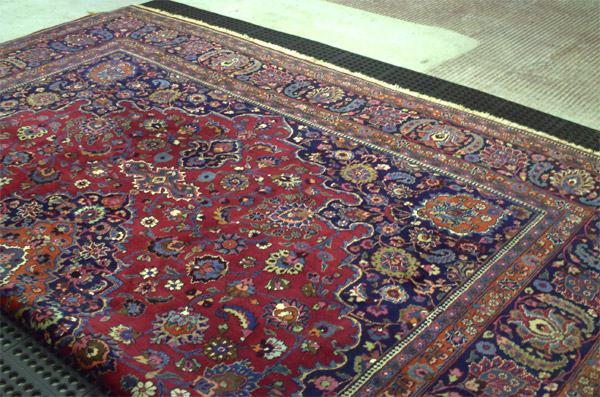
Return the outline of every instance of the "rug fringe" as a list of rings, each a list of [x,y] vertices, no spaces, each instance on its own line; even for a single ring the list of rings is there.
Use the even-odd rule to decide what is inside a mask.
[[[530,128],[503,118],[498,117],[485,112],[474,110],[464,106],[441,99],[416,92],[397,85],[388,83],[371,77],[336,65],[301,53],[297,51],[275,44],[251,37],[251,36],[228,29],[212,25],[199,20],[167,12],[142,5],[133,5],[132,7],[146,11],[159,14],[195,24],[223,33],[227,34],[299,59],[305,61],[307,61],[323,68],[334,70],[345,74],[394,91],[443,106],[466,112],[472,115],[529,133],[580,152],[587,155],[600,156],[600,151],[596,151],[556,137],[547,133]]]

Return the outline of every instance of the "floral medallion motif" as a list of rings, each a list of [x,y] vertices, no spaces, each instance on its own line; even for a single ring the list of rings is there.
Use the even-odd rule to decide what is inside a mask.
[[[484,394],[492,396],[515,396],[519,395],[528,396],[535,396],[540,387],[540,381],[523,369],[518,367],[514,362],[497,358],[491,359],[485,358],[476,364],[472,364],[469,368],[469,375],[472,377],[464,383],[464,388],[467,392],[477,394]]]
[[[216,280],[223,276],[228,271],[228,263],[221,256],[206,255],[196,258],[192,261],[186,264],[186,269],[187,273],[192,279],[192,283],[203,282],[207,282],[212,280]]]
[[[154,335],[150,343],[161,344],[163,343],[176,346],[190,344],[198,344],[204,340],[204,331],[209,327],[208,322],[209,320],[201,314],[188,307],[182,307],[157,316],[153,324],[152,332]]]
[[[0,269],[0,285],[3,285],[7,283],[10,275],[15,273],[22,265],[26,263],[26,260],[28,248],[26,247],[12,246],[0,244],[0,257],[3,261],[3,265]]]
[[[520,311],[515,311],[511,312],[510,323],[517,325],[517,332],[523,342],[530,345],[539,350],[543,350],[550,354],[563,353],[567,353],[576,349],[581,346],[582,339],[581,332],[578,328],[572,326],[570,321],[561,315],[550,310],[541,310],[537,309],[529,310],[525,307]]]
[[[454,234],[461,236],[466,236],[476,233],[486,233],[498,225],[504,216],[504,212],[500,209],[491,205],[485,201],[463,194],[455,195],[446,195],[442,194],[424,202],[421,207],[415,209],[415,215],[420,218],[431,221],[433,225],[447,230]]]
[[[474,142],[473,136],[458,128],[449,124],[441,123],[437,120],[429,119],[417,119],[415,120],[410,120],[403,124],[401,128],[401,133],[406,136],[412,137],[422,143],[430,147],[453,152],[460,149],[463,152]]]
[[[416,272],[418,265],[417,259],[406,251],[398,248],[382,248],[375,252],[375,253],[371,259],[374,267],[376,270],[386,275],[394,277],[402,281],[402,280],[411,278]]]
[[[135,66],[128,62],[115,59],[114,60],[103,62],[91,68],[88,73],[87,77],[94,82],[103,85],[110,85],[122,79],[133,76],[135,74],[136,70]]]
[[[220,167],[225,161],[229,160],[235,162],[240,162],[242,153],[238,143],[234,140],[215,140],[207,143],[200,141],[194,141],[190,142],[192,149],[183,150],[180,165],[185,168],[203,169],[204,167],[215,168]]]

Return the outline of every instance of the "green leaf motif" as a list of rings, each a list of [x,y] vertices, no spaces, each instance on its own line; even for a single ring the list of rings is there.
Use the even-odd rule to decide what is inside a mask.
[[[174,269],[169,266],[166,266],[165,269],[164,269],[167,274],[174,276],[178,276],[181,274]]]
[[[287,366],[283,365],[278,365],[271,370],[274,372],[276,372],[284,375],[288,375],[291,374],[291,371]]]

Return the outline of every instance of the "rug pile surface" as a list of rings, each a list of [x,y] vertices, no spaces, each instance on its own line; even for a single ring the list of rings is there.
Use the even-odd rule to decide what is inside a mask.
[[[598,247],[600,156],[526,129],[366,80],[236,34],[143,7],[132,7],[79,20],[0,46],[0,295],[4,312],[19,319],[58,350],[105,379],[116,394],[141,396],[402,394],[469,395],[598,395],[599,370],[600,258]]]

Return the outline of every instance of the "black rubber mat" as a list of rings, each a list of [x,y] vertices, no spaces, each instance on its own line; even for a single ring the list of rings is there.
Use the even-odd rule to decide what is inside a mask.
[[[398,67],[319,43],[262,27],[249,23],[202,10],[172,1],[156,0],[144,4],[145,6],[205,22],[209,24],[245,34],[251,37],[281,46],[352,71],[423,94],[431,96],[466,107],[470,109],[487,113],[555,136],[559,138],[593,150],[600,150],[600,131],[589,128],[497,97],[486,93],[403,68]]]

